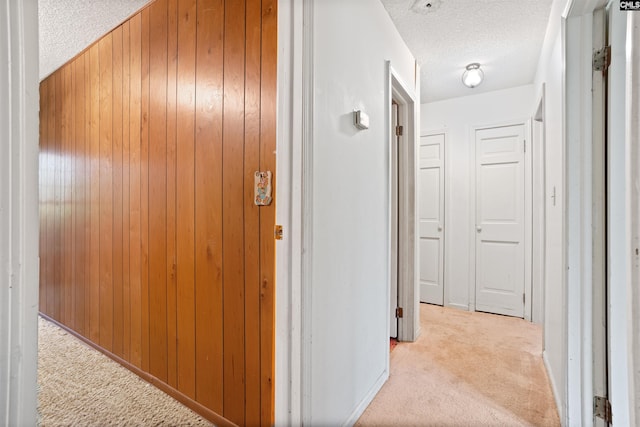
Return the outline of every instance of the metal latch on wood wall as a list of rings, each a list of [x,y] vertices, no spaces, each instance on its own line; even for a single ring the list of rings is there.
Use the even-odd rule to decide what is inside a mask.
[[[403,318],[403,308],[401,307],[397,307],[395,312],[396,318]]]
[[[611,405],[608,399],[604,397],[598,396],[594,396],[594,416],[604,419],[608,424],[612,423],[612,412]]]
[[[283,227],[280,225],[275,225],[274,230],[274,236],[276,240],[282,240],[283,238]]]

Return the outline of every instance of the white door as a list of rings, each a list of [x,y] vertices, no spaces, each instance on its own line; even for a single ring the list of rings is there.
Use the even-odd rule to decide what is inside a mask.
[[[419,173],[420,221],[419,227],[420,239],[419,249],[420,265],[420,301],[433,304],[443,305],[444,299],[444,164],[444,153],[445,135],[441,133],[430,135],[422,136],[420,142],[420,169]]]
[[[525,264],[524,236],[525,176],[524,157],[525,143],[525,125],[518,125],[476,130],[476,310],[524,318]]]

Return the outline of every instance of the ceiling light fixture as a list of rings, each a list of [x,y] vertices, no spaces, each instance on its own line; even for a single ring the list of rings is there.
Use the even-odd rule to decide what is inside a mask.
[[[483,81],[484,75],[483,71],[480,68],[480,63],[471,63],[466,66],[464,73],[463,71],[462,80],[463,84],[469,88],[473,88],[479,85]]]

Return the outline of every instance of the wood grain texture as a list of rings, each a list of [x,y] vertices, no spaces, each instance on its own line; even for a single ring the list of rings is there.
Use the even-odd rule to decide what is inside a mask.
[[[245,373],[244,334],[245,264],[244,251],[245,242],[244,193],[244,136],[245,24],[245,7],[244,0],[226,0],[224,7],[224,79],[223,116],[222,181],[223,185],[222,202],[223,235],[222,239],[224,247],[223,264],[223,324],[224,372],[223,389],[224,403],[223,416],[239,425],[245,425],[244,400]]]
[[[195,140],[195,239],[196,306],[196,401],[223,415],[223,315],[222,262],[223,258],[222,225],[222,152],[223,72],[223,53],[224,5],[222,0],[198,0],[197,26]]]
[[[156,0],[41,82],[40,137],[40,311],[85,339],[214,421],[242,425],[273,425],[275,250],[273,235],[275,204],[258,208],[253,201],[255,170],[275,170],[276,28],[276,0]]]
[[[149,355],[149,372],[164,382],[167,382],[167,233],[167,59],[167,0],[157,0],[149,6],[149,117],[148,124],[149,142],[148,147],[149,163],[149,227]]]
[[[183,0],[178,3],[178,15],[177,92],[177,100],[179,107],[177,111],[177,145],[176,149],[177,173],[177,234],[179,238],[177,242],[177,385],[179,391],[195,400],[195,258],[195,175],[195,147],[194,143],[195,121],[195,69],[196,47],[196,0]]]

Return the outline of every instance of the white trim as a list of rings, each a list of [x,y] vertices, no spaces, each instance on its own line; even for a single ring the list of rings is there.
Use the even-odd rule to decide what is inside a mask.
[[[302,145],[294,142],[302,139],[302,45],[296,42],[303,39],[302,4],[294,0],[280,0],[278,11],[278,38],[279,42],[278,65],[278,104],[276,191],[278,198],[276,209],[276,221],[285,231],[283,240],[276,242],[276,287],[275,404],[275,425],[301,425],[301,378],[302,362],[301,353],[302,337],[301,333],[302,249]]]
[[[417,199],[417,133],[418,109],[416,103],[415,91],[405,84],[393,68],[389,60],[387,62],[388,85],[386,102],[388,133],[388,140],[392,137],[391,99],[395,99],[405,112],[401,118],[401,124],[406,131],[406,144],[402,144],[399,148],[399,188],[398,195],[399,211],[398,238],[399,265],[403,266],[400,270],[398,276],[398,298],[399,304],[404,310],[404,317],[398,320],[398,341],[416,341],[419,331],[419,317],[418,242],[416,237],[418,228]],[[386,307],[390,305],[389,292],[387,292]],[[391,256],[391,248],[389,248],[389,263]],[[391,163],[387,168],[391,172]],[[389,163],[392,157],[389,152]],[[386,358],[390,357],[387,350]],[[392,231],[388,229],[389,237]]]
[[[343,426],[351,426],[355,424],[362,415],[369,405],[373,400],[381,389],[389,377],[389,370],[387,367],[382,373],[375,382],[371,388],[367,393],[363,399],[343,424]]]
[[[314,101],[314,0],[303,0],[302,77],[302,167],[302,249],[301,296],[302,305],[301,322],[302,343],[301,352],[301,419],[303,425],[310,425],[312,414],[312,368],[313,364],[312,343],[312,293],[313,237],[313,153],[314,127],[313,123]]]
[[[532,256],[531,246],[532,224],[531,199],[532,195],[531,162],[532,158],[531,151],[532,140],[531,121],[528,117],[490,124],[470,126],[469,133],[470,149],[469,166],[469,190],[470,194],[469,201],[470,222],[469,251],[469,282],[468,286],[469,296],[469,311],[476,311],[476,192],[476,134],[478,130],[520,125],[524,125],[524,135],[527,141],[527,148],[524,154],[525,170],[525,211],[524,220],[525,234],[524,239],[525,257],[524,282],[525,300],[529,302],[524,304],[524,320],[531,321],[532,280],[531,276]]]
[[[37,421],[37,322],[39,267],[38,167],[39,135],[38,114],[39,106],[38,73],[37,2],[2,0],[0,6],[0,97],[0,194],[0,425],[35,425]]]
[[[545,307],[546,241],[546,141],[546,83],[542,83],[541,91],[537,101],[531,124],[531,128],[532,136],[531,140],[532,160],[532,192],[531,199],[533,204],[532,209],[532,237],[531,241],[532,255],[532,287],[531,308],[532,314],[531,318],[532,322],[539,324],[544,325],[545,319],[544,307]],[[541,240],[539,251],[539,265],[534,265],[534,251],[533,244],[535,235],[539,235]],[[541,182],[540,187],[542,203],[538,204],[534,201],[536,187],[533,181],[537,175],[540,175]],[[540,131],[537,140],[534,135],[534,130],[535,122],[541,122]],[[539,286],[534,285],[533,276],[537,266],[540,281]],[[540,229],[536,229],[538,224],[534,223],[533,212],[534,210],[540,218]],[[544,326],[543,329],[543,337],[542,341],[544,344]]]
[[[563,395],[560,394],[553,376],[548,374],[553,371],[552,370],[548,359],[547,352],[543,351],[542,355],[543,361],[545,367],[547,378],[549,379],[557,410],[558,408],[558,412],[562,406],[562,399]],[[559,413],[561,423],[564,427],[565,424],[562,419],[562,415],[563,414]]]

